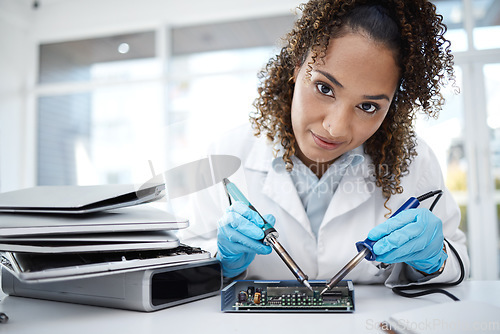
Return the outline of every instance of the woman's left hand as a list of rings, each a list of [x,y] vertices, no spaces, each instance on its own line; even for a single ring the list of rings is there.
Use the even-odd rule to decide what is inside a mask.
[[[421,208],[405,210],[372,229],[368,235],[368,239],[372,240],[377,242],[373,246],[373,251],[376,256],[376,260],[385,263],[392,263],[405,262],[418,270],[428,274],[434,273],[440,269],[447,258],[447,254],[443,249],[443,245],[444,239],[442,229],[442,221],[427,209]]]

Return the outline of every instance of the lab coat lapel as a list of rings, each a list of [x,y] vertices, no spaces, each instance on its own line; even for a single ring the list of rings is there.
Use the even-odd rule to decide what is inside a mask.
[[[352,210],[361,205],[369,199],[371,195],[370,189],[376,188],[374,184],[368,180],[370,176],[366,156],[365,161],[357,166],[349,167],[342,179],[328,207],[324,217],[322,225],[327,224],[336,218]]]
[[[270,168],[263,188],[263,193],[276,203],[305,229],[308,233],[312,235],[309,221],[301,200],[298,194],[294,184],[290,176],[287,172],[277,171],[273,168]]]
[[[277,204],[304,228],[308,233],[312,235],[308,218],[302,203],[291,178],[287,172],[278,168],[274,168],[272,163],[274,159],[272,147],[263,140],[257,140],[252,147],[246,160],[245,168],[262,171],[267,173],[262,190],[262,193],[268,197],[269,199]]]

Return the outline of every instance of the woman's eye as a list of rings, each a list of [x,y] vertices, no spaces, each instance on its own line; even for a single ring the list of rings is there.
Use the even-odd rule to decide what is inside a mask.
[[[361,103],[359,106],[359,108],[365,112],[369,113],[373,113],[377,111],[379,109],[378,106],[375,105],[371,103]]]
[[[331,88],[326,85],[321,83],[317,83],[316,86],[319,92],[325,95],[332,96],[333,96],[333,92]]]

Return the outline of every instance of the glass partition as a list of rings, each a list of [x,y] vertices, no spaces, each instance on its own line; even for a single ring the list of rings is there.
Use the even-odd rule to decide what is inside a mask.
[[[474,43],[475,48],[479,50],[498,48],[500,47],[500,1],[496,0],[473,0],[472,3],[475,22],[473,33]]]

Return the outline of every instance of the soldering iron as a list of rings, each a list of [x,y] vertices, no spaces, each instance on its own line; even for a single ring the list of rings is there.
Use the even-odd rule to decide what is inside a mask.
[[[330,280],[320,294],[323,295],[327,291],[331,289],[335,286],[351,271],[365,258],[369,261],[374,261],[376,257],[373,251],[373,245],[377,242],[367,238],[364,240],[356,243],[356,247],[359,253],[351,260],[335,275]],[[415,197],[411,197],[390,217],[392,217],[404,210],[416,208],[420,205],[420,202],[433,196],[438,195],[434,201],[430,208],[431,211],[443,193],[440,189],[436,191],[432,191],[416,198]]]
[[[267,222],[249,201],[244,196],[234,183],[230,182],[227,178],[223,178],[223,183],[228,194],[236,201],[241,201],[251,209],[257,213],[264,222],[262,229],[264,233],[264,238],[262,242],[267,245],[271,245],[276,252],[291,271],[300,283],[306,286],[309,290],[314,291],[308,281],[308,277],[299,267],[284,248],[278,241],[279,234],[273,226]]]

